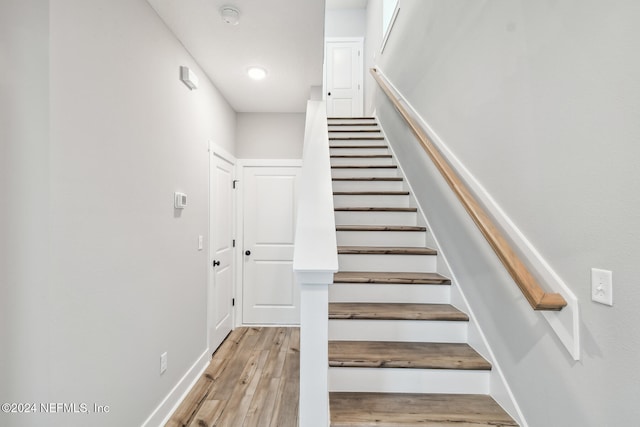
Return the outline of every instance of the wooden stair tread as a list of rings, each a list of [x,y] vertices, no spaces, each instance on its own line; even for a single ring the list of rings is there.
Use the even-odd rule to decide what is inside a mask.
[[[352,136],[338,137],[330,136],[329,139],[330,141],[335,140],[347,141],[352,140],[384,140],[385,138],[381,136]]]
[[[342,177],[340,178],[332,178],[332,181],[385,181],[383,182],[389,181],[393,181],[397,182],[399,181],[403,181],[403,177]]]
[[[333,209],[336,211],[342,211],[375,212],[417,212],[417,208],[407,207],[337,207]]]
[[[396,169],[399,167],[396,165],[334,165],[330,167],[333,169]]]
[[[364,231],[362,232],[371,231],[377,232],[380,231],[389,231],[396,232],[394,231],[407,232],[422,232],[426,231],[426,227],[418,226],[411,226],[389,225],[340,225],[336,227],[336,231]]]
[[[498,427],[517,426],[517,424],[490,396],[473,394],[433,394],[330,392],[331,427],[357,427],[362,426],[373,427],[444,427],[448,426],[467,427]]]
[[[339,146],[332,145],[328,148],[333,149],[386,149],[389,148],[385,145],[345,145]]]
[[[451,285],[451,280],[437,273],[401,272],[361,272],[341,271],[334,274],[334,283],[365,284],[420,284],[443,285]]]
[[[393,156],[390,154],[370,154],[362,155],[353,154],[349,155],[330,155],[330,158],[390,158]]]
[[[467,315],[449,304],[427,304],[405,303],[329,303],[329,319],[388,320],[415,320],[450,321],[468,321],[469,319]]]
[[[368,122],[366,123],[358,123],[360,124],[354,123],[328,123],[328,126],[376,126],[379,124],[375,123]]]
[[[340,129],[336,130],[328,130],[329,133],[357,133],[370,132],[379,133],[382,131],[379,129]],[[351,124],[348,126],[357,126],[352,124]]]
[[[407,191],[340,191],[338,192],[333,192],[333,195],[355,195],[353,196],[362,195],[372,195],[376,196],[378,195],[382,196],[386,195],[399,196],[409,195],[410,193]]]
[[[375,120],[375,117],[368,117],[364,116],[356,117],[351,116],[351,117],[331,116],[332,117],[327,117],[328,120]]]
[[[424,247],[386,247],[364,246],[338,246],[338,254],[354,254],[377,255],[437,255],[437,251],[435,249]]]
[[[401,342],[379,341],[329,341],[328,345],[329,367],[403,368],[414,369],[445,369],[468,370],[491,370],[491,364],[466,343]]]

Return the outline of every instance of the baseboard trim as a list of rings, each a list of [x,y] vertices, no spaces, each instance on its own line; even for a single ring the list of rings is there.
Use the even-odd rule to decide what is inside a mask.
[[[141,427],[157,427],[164,426],[182,401],[195,384],[209,364],[210,358],[210,352],[208,347],[185,374],[172,389],[164,399],[145,421]]]

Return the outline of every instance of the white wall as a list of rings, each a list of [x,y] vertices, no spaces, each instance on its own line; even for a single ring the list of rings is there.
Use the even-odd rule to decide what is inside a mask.
[[[49,104],[48,55],[49,9],[47,0],[8,0],[0,2],[0,67],[3,77],[0,81],[0,191],[3,199],[0,210],[0,403],[11,402],[49,401],[47,376],[48,372],[49,330],[47,296],[48,258],[48,181]],[[0,425],[8,427],[35,425],[44,425],[41,418],[34,414],[22,415],[0,413]]]
[[[305,125],[305,114],[301,113],[237,113],[237,138],[236,157],[246,159],[302,159]]]
[[[640,251],[640,175],[637,170],[640,157],[640,27],[640,4],[631,0],[607,2],[568,0],[549,2],[498,0],[471,3],[463,0],[401,1],[401,13],[381,60],[381,68],[491,195],[578,297],[581,311],[582,360],[574,363],[539,313],[533,312],[429,162],[390,106],[378,91],[377,111],[397,153],[487,337],[530,426],[623,426],[636,424],[640,409],[636,403],[640,382],[640,372],[636,367],[640,344],[640,288],[636,285],[640,272],[637,256]],[[590,270],[594,266],[614,272],[614,308],[590,302]]]
[[[207,253],[197,251],[197,235],[208,236],[208,139],[234,153],[235,113],[145,1],[117,0],[99,3],[77,0],[37,1],[14,0],[0,3],[0,42],[3,74],[0,101],[1,166],[3,198],[1,213],[2,269],[0,380],[0,402],[69,402],[110,405],[109,414],[54,414],[41,421],[36,416],[0,414],[2,426],[140,426],[206,348],[206,295]],[[192,67],[200,77],[201,88],[191,92],[178,80],[180,64]],[[178,190],[189,194],[189,206],[181,214],[173,209],[173,192]],[[159,376],[159,355],[168,351],[168,372]]]
[[[325,37],[363,37],[366,32],[366,14],[365,9],[327,9],[325,13]]]
[[[366,32],[364,44],[364,115],[373,115],[374,106],[375,92],[377,85],[370,72],[370,69],[376,66],[380,51],[383,38],[382,26],[383,24],[383,0],[369,0],[367,4],[366,15]]]

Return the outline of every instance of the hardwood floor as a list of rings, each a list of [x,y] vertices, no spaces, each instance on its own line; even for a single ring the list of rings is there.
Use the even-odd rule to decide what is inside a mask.
[[[299,378],[299,328],[274,327],[272,328],[236,328],[227,338],[214,355],[207,369],[173,415],[165,427],[259,426],[266,427],[296,427],[298,422]]]

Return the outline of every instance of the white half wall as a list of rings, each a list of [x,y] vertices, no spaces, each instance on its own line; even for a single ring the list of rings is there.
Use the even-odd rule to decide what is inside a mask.
[[[640,289],[636,284],[640,269],[637,258],[640,249],[640,175],[636,172],[640,151],[640,57],[635,53],[640,51],[640,4],[630,0],[607,2],[535,2],[499,0],[484,2],[422,0],[400,2],[401,10],[379,66],[451,151],[484,188],[578,298],[581,316],[582,360],[574,361],[539,313],[533,312],[449,189],[381,93],[377,92],[376,110],[384,128],[449,261],[525,417],[530,426],[574,426],[633,425],[640,415],[640,408],[635,402],[640,376],[635,366],[639,349]],[[590,270],[593,266],[614,271],[614,307],[599,305],[590,300]]]
[[[237,127],[236,131],[237,137],[236,157],[244,159],[301,159],[304,140],[305,122],[305,113],[237,113]]]

